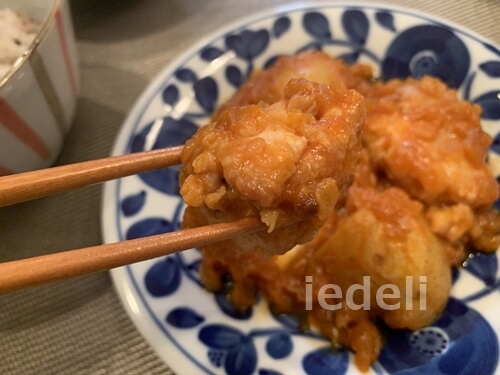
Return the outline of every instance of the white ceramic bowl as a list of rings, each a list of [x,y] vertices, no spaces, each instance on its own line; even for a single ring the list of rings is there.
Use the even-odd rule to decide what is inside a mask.
[[[74,33],[68,3],[64,0],[0,0],[0,9],[9,8],[34,20],[39,26],[39,31],[34,41],[25,53],[17,59],[12,68],[4,77],[0,77],[0,175],[16,173],[50,166],[54,162],[62,147],[66,135],[72,123],[79,90],[79,75]]]

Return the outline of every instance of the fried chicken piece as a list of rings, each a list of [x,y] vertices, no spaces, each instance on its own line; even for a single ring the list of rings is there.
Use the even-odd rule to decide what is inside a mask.
[[[252,104],[266,103],[271,104],[284,98],[284,88],[291,79],[302,78],[318,83],[329,85],[336,90],[351,89],[356,89],[361,82],[370,80],[373,72],[368,65],[358,64],[351,66],[346,65],[342,60],[335,59],[321,51],[310,51],[291,56],[281,56],[270,69],[255,71],[250,78],[227,103],[223,105],[221,110],[230,106],[238,106]]]
[[[428,204],[447,204],[464,203],[473,208],[490,205],[498,198],[498,185],[485,163],[487,149],[491,141],[491,137],[482,131],[480,123],[480,107],[457,98],[456,91],[448,88],[436,78],[425,77],[420,80],[411,78],[404,80],[393,80],[387,83],[376,83],[366,95],[367,105],[367,117],[363,135],[363,144],[369,151],[371,158],[378,167],[384,171],[393,182],[402,187],[413,196]]]
[[[465,258],[470,247],[480,251],[494,251],[500,243],[500,236],[491,228],[499,228],[499,216],[489,208],[499,195],[498,185],[485,161],[491,137],[482,131],[480,121],[480,107],[458,98],[455,90],[449,89],[436,78],[425,77],[419,81],[412,78],[375,84],[365,91],[367,103],[367,117],[363,135],[363,143],[376,167],[386,175],[391,183],[404,189],[427,206],[427,218],[431,229],[442,241],[451,265],[459,265]]]
[[[233,244],[238,248],[251,250],[262,249],[271,254],[282,253],[297,244],[310,240],[332,211],[351,183],[360,150],[360,133],[365,114],[363,99],[357,92],[334,86],[321,85],[304,79],[292,79],[285,87],[283,100],[270,104],[229,107],[220,113],[215,122],[201,128],[186,144],[181,156],[183,167],[180,174],[181,194],[188,206],[184,221],[186,228],[215,222],[232,221],[243,217],[258,216],[269,226],[269,233],[259,233],[241,237]],[[283,223],[298,222],[297,224],[275,229]]]

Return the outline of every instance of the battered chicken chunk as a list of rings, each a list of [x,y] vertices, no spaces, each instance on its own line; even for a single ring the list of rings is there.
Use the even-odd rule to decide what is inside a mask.
[[[485,163],[487,149],[491,141],[491,137],[484,133],[480,124],[480,107],[458,98],[455,90],[449,89],[437,79],[426,76],[420,80],[410,78],[406,80],[393,80],[387,83],[379,83],[373,86],[366,96],[367,104],[367,117],[363,137],[363,142],[375,164],[384,170],[392,181],[402,187],[413,196],[428,204],[447,204],[464,203],[472,207],[489,206],[498,198],[498,185]]]
[[[285,87],[282,100],[269,105],[265,104],[229,107],[222,111],[214,122],[201,128],[186,144],[181,157],[183,168],[180,173],[181,193],[188,207],[184,221],[186,227],[194,226],[252,216],[259,216],[269,227],[269,233],[249,235],[238,239],[238,248],[261,249],[273,254],[284,252],[297,244],[310,240],[317,230],[324,222],[349,187],[360,150],[360,133],[365,115],[364,103],[360,94],[342,87],[323,85],[302,79],[292,79]],[[298,222],[283,229],[274,229],[282,223]]]
[[[377,168],[388,177],[391,184],[402,187],[408,193],[426,205],[426,216],[432,231],[441,239],[451,265],[457,266],[466,258],[468,248],[484,251],[495,251],[500,244],[498,229],[500,225],[500,216],[490,208],[499,195],[498,184],[485,162],[487,150],[492,138],[482,130],[480,122],[480,107],[459,99],[455,90],[449,89],[436,78],[425,77],[419,80],[412,78],[362,86],[367,102],[367,117],[363,135],[363,144]]]

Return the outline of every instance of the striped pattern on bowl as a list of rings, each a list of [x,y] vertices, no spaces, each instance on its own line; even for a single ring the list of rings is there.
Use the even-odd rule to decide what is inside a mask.
[[[0,175],[9,174],[46,167],[53,163],[62,147],[66,135],[70,128],[74,115],[79,89],[79,79],[78,62],[73,29],[68,2],[55,0],[47,11],[48,19],[41,25],[41,29],[33,45],[15,64],[12,70],[0,83]],[[26,12],[29,17],[30,6],[26,5]]]

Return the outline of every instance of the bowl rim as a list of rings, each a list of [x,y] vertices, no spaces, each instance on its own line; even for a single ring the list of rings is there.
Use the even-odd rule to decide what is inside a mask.
[[[53,22],[54,22],[56,12],[59,8],[61,3],[64,0],[53,0],[49,13],[40,25],[39,29],[33,41],[22,55],[18,57],[7,73],[2,77],[0,77],[0,95],[2,90],[6,87],[9,82],[13,78],[18,74],[27,63],[29,59],[34,53],[43,40]]]

